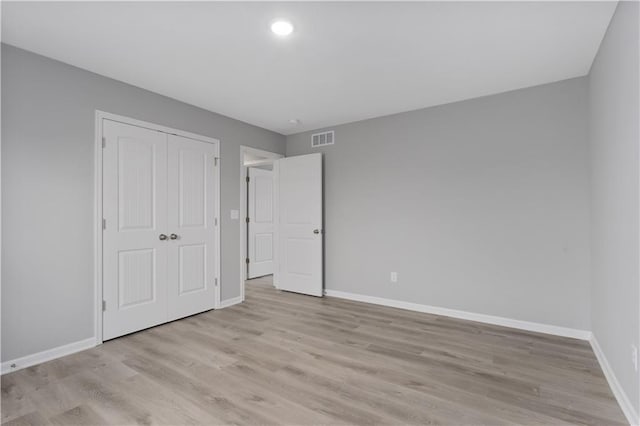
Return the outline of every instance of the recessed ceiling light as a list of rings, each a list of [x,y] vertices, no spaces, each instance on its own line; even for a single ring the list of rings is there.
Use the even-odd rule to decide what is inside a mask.
[[[300,120],[298,119],[291,119],[290,118],[289,123],[293,125],[297,125],[300,124]]]
[[[288,21],[284,20],[275,20],[271,25],[271,29],[274,34],[281,36],[286,36],[292,33],[294,28],[292,24]]]

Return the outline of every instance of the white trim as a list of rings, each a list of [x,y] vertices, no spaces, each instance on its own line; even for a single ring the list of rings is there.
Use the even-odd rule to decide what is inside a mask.
[[[106,119],[118,122],[161,132],[171,134],[196,140],[198,141],[212,143],[217,145],[221,142],[218,139],[205,136],[157,124],[135,119],[130,117],[114,114],[98,110],[96,110],[96,117],[102,119]],[[219,156],[219,145],[217,155]]]
[[[81,351],[92,348],[96,346],[96,341],[94,337],[75,342],[22,357],[4,362],[1,365],[1,374],[5,374],[55,359]],[[11,366],[15,364],[15,368]]]
[[[103,158],[102,139],[102,113],[96,110],[95,119],[94,170],[94,275],[94,295],[95,299],[94,308],[94,335],[97,346],[102,343],[102,322],[103,318],[102,311],[102,302],[103,298],[102,285],[103,236],[102,215],[103,190],[102,181],[103,174],[102,171]]]
[[[239,223],[240,229],[240,297],[241,301],[245,301],[245,282],[247,278],[247,268],[246,264],[247,250],[247,228],[245,220],[247,216],[247,187],[246,182],[247,172],[247,168],[244,164],[244,155],[248,154],[265,157],[269,160],[260,160],[259,163],[262,164],[273,163],[273,161],[284,157],[284,155],[247,146],[241,145],[240,148],[240,211]],[[277,234],[277,227],[275,231]],[[274,183],[277,185],[277,181]]]
[[[216,207],[215,212],[217,224],[215,232],[215,247],[217,255],[214,261],[216,273],[215,279],[216,281],[215,294],[214,309],[219,309],[221,304],[221,288],[222,284],[221,279],[221,215],[220,216],[221,208],[221,150],[219,142],[217,144],[217,158],[215,166],[215,176],[218,183],[216,190]]]
[[[263,160],[259,160],[249,161],[245,163],[244,164],[245,167],[257,167],[265,165],[269,165],[273,164],[274,159],[261,159]]]
[[[220,309],[232,306],[243,302],[243,299],[241,295],[237,297],[221,301],[219,307]]]
[[[220,173],[220,151],[220,141],[214,138],[139,120],[102,111],[96,109],[95,116],[95,123],[94,166],[95,170],[94,179],[95,183],[94,206],[94,287],[95,294],[94,315],[94,343],[98,345],[103,343],[102,323],[103,317],[102,311],[103,285],[102,279],[103,275],[102,265],[103,255],[102,203],[103,197],[103,172],[102,168],[103,158],[102,140],[103,132],[102,122],[105,119],[149,129],[208,143],[215,144],[216,148],[217,167],[215,171],[218,184],[216,190],[216,198],[218,226],[216,228],[215,242],[217,255],[215,261],[217,286],[215,290],[214,308],[221,307],[220,297],[222,284],[220,271],[221,249],[220,236],[221,223],[220,212],[220,194],[221,190]]]
[[[593,334],[589,340],[592,348],[615,397],[630,425],[634,425],[635,426],[640,424],[640,419],[631,402],[618,381],[609,363],[596,338]]]
[[[536,332],[584,340],[589,340],[591,336],[591,331],[563,327],[544,324],[501,317],[463,311],[446,308],[401,301],[326,289],[325,294],[327,296],[374,304],[420,312],[485,323]]]
[[[273,256],[274,266],[273,279],[272,279],[274,288],[279,289],[280,267],[279,241],[278,240],[280,233],[280,162],[276,160],[273,164],[273,173],[274,181],[273,194],[275,202],[274,203],[274,242],[273,249],[274,251]]]

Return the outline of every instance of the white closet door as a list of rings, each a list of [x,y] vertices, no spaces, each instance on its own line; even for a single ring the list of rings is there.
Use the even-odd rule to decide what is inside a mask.
[[[216,181],[215,164],[217,153],[217,145],[174,135],[169,135],[168,146],[168,228],[169,232],[168,279],[168,301],[169,321],[214,308],[215,303],[216,253],[215,237],[216,233],[216,193],[218,185]]]
[[[249,167],[248,210],[249,215],[248,232],[248,249],[249,255],[248,278],[253,278],[273,274],[274,262],[274,187],[273,171]]]
[[[275,161],[279,185],[279,224],[278,233],[279,247],[278,254],[279,268],[277,280],[279,289],[317,296],[323,296],[323,272],[322,268],[323,258],[322,213],[322,157],[320,153],[289,157]]]
[[[165,322],[167,317],[167,276],[166,271],[168,242],[161,236],[167,232],[167,134],[108,120],[103,120],[103,134],[105,141],[103,156],[103,215],[106,222],[103,237],[103,298],[105,302],[105,310],[103,314],[103,339],[105,340]]]

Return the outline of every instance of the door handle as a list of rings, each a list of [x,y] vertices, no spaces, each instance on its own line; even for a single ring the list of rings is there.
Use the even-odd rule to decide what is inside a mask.
[[[170,239],[173,240],[174,240],[178,239],[178,235],[173,233],[171,234],[170,235]]]
[[[167,240],[167,235],[163,234],[161,234],[160,233],[159,238],[161,241]]]
[[[314,229],[313,233],[315,234],[319,234],[322,232],[318,229]]]

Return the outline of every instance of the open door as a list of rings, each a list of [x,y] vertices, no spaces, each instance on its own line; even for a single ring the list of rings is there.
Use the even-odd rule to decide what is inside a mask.
[[[273,258],[274,254],[274,187],[273,171],[255,168],[248,168],[249,179],[248,186],[248,261],[248,279],[273,274],[274,264]]]
[[[282,290],[322,297],[323,293],[323,268],[322,193],[322,157],[320,153],[289,157],[277,160],[274,165],[278,176],[279,221],[278,226],[278,250],[277,254],[278,268],[276,275],[277,287]]]

